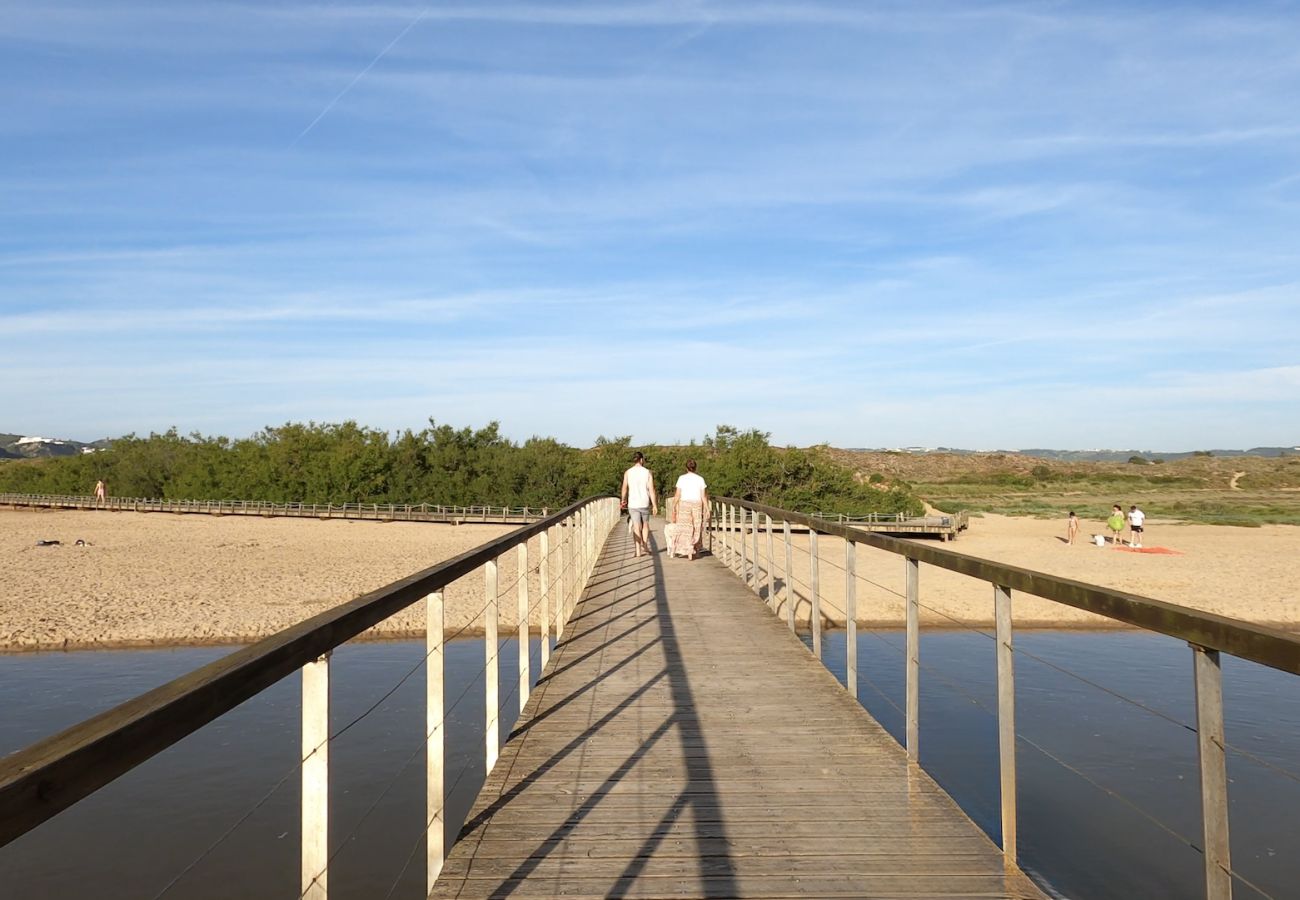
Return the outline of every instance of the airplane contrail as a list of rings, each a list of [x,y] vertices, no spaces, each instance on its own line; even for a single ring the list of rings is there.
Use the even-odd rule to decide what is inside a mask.
[[[307,135],[362,78],[417,24],[424,18],[428,11],[429,7],[425,6],[419,12],[405,27],[402,31],[398,34],[345,86],[291,142],[289,148],[293,147]]]

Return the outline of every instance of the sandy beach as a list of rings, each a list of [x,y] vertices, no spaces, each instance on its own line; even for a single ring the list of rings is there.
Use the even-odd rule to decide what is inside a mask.
[[[1300,625],[1300,527],[1279,525],[1254,528],[1199,525],[1175,525],[1149,520],[1144,548],[1165,548],[1173,553],[1138,553],[1090,543],[1091,534],[1103,531],[1102,523],[1083,522],[1076,545],[1064,544],[1065,521],[988,515],[974,519],[956,542],[934,545],[972,556],[1070,578],[1249,621],[1294,630]],[[922,624],[953,625],[953,619],[991,626],[993,611],[992,589],[987,583],[923,564],[919,579]],[[858,550],[857,619],[864,624],[899,626],[904,623],[904,562],[896,555],[863,547]],[[1017,625],[1052,627],[1107,627],[1114,621],[1039,598],[1017,593],[1012,600]],[[819,541],[820,581],[824,619],[843,623],[844,541],[822,537]],[[808,576],[807,537],[795,537],[794,565],[796,589],[806,595]],[[809,605],[803,601],[796,605],[796,618],[805,621]],[[776,544],[780,573],[783,550],[778,533]]]
[[[270,634],[330,607],[456,555],[510,530],[508,526],[360,522],[132,513],[1,510],[0,521],[0,650],[218,643],[249,640]],[[1150,523],[1147,546],[1166,547],[1177,554],[1134,554],[1083,542],[1100,524],[1085,522],[1080,544],[1063,544],[1064,523],[989,515],[972,521],[971,529],[945,548],[1236,617],[1293,629],[1300,624],[1300,591],[1295,562],[1300,556],[1300,527],[1244,528]],[[992,621],[991,589],[983,583],[923,565],[921,575],[922,621],[929,625]],[[858,552],[858,608],[861,623],[894,626],[902,624],[903,562],[894,555],[863,549]],[[819,549],[823,612],[831,622],[843,622],[843,542],[822,538]],[[1014,612],[1018,625],[1098,626],[1106,620],[1036,598],[1017,594]],[[452,585],[447,592],[447,629],[476,633],[484,597],[481,574]],[[501,628],[515,625],[514,553],[500,566]],[[414,635],[423,633],[422,603],[375,628],[376,635]],[[795,588],[806,593],[808,561],[805,537],[796,537]],[[539,597],[536,573],[530,579],[530,597]],[[59,540],[59,546],[36,547],[39,540]],[[660,556],[662,565],[692,565]],[[539,546],[534,538],[529,557],[536,561]],[[797,605],[800,620],[806,618],[808,605]]]
[[[511,530],[512,526],[436,524],[117,512],[0,510],[0,649],[26,649],[219,643],[263,637],[343,602],[459,554]],[[464,627],[485,603],[482,574],[451,585],[446,594],[447,631]],[[373,628],[374,635],[423,634],[423,602]],[[510,553],[499,568],[500,592],[515,584],[515,555]],[[513,590],[502,601],[502,628],[516,622]],[[60,546],[36,547],[38,540],[59,540]],[[538,553],[536,538],[529,551]],[[538,596],[535,576],[532,597]]]

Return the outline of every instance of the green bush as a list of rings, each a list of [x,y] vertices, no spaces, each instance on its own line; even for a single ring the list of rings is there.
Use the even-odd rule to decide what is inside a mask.
[[[616,493],[635,448],[644,452],[662,497],[670,496],[688,457],[695,457],[712,493],[807,512],[824,511],[859,515],[872,512],[920,514],[922,506],[906,486],[897,484],[885,491],[859,482],[822,447],[804,449],[772,447],[767,433],[722,426],[701,442],[683,446],[632,446],[629,437],[599,438],[590,450],[573,449],[550,438],[534,437],[519,445],[502,436],[496,421],[481,429],[457,428],[430,420],[428,428],[395,436],[348,421],[340,424],[296,423],[265,429],[245,439],[179,435],[175,429],[143,438],[131,435],[115,440],[109,450],[73,457],[18,462],[0,467],[0,491],[84,495],[102,478],[112,495],[172,499],[236,499],[322,503],[429,503],[449,505],[485,504],[558,508],[589,495]]]

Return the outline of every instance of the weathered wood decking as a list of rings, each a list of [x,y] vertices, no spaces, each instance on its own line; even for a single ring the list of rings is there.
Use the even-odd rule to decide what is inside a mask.
[[[434,890],[433,897],[1044,897],[1020,870],[1006,870],[999,850],[856,702],[766,607],[718,562],[707,557],[693,562],[657,554],[635,560],[625,527],[616,527],[552,662],[480,795]]]

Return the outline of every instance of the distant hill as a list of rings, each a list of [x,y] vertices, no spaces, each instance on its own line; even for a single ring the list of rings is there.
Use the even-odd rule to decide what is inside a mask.
[[[940,454],[961,456],[972,455],[1002,454],[1068,462],[1126,462],[1136,456],[1149,460],[1161,460],[1172,461],[1203,456],[1224,457],[1251,456],[1274,458],[1300,455],[1300,446],[1287,447],[1257,447],[1246,450],[1234,449],[1216,449],[1200,451],[1160,451],[1128,449],[1124,450],[1110,449],[1064,450],[1037,448],[1030,448],[1015,450],[971,450],[943,447],[933,448],[915,447],[893,448],[845,448],[854,452],[873,453],[898,453],[922,455]]]
[[[50,457],[73,456],[102,449],[108,446],[110,442],[106,439],[88,443],[65,439],[48,438],[39,436],[28,436],[17,434],[0,433],[0,459],[46,458]]]

